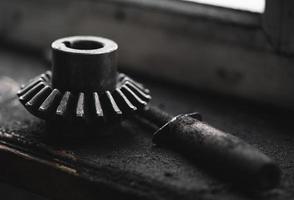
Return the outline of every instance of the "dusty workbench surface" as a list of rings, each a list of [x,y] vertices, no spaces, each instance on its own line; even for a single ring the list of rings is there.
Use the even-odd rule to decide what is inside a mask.
[[[97,197],[127,199],[274,199],[294,199],[294,140],[292,128],[293,116],[290,111],[260,105],[241,100],[209,94],[169,84],[144,79],[147,86],[151,89],[153,97],[152,103],[174,114],[198,111],[203,115],[204,121],[222,130],[233,133],[259,149],[277,161],[281,168],[283,173],[281,185],[276,189],[264,192],[258,191],[253,192],[238,188],[212,175],[196,163],[192,162],[172,151],[152,145],[152,131],[138,123],[127,121],[117,128],[112,136],[86,139],[52,137],[51,133],[47,130],[44,122],[34,117],[23,108],[18,101],[15,94],[20,84],[47,69],[45,65],[33,57],[13,52],[5,52],[1,49],[0,58],[0,175],[1,180],[25,189],[51,198],[64,199],[97,199]]]

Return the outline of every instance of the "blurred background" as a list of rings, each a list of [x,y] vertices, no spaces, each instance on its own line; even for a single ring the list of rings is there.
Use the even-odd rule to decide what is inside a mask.
[[[82,1],[74,0],[26,0],[2,0],[0,4],[0,62],[8,63],[12,56],[7,55],[7,52],[16,52],[22,56],[32,59],[37,59],[44,64],[44,68],[50,68],[50,43],[58,38],[74,35],[95,35],[110,38],[117,42],[119,46],[119,69],[130,74],[135,74],[150,80],[155,80],[161,83],[176,85],[200,92],[240,99],[264,106],[287,110],[294,110],[294,72],[293,61],[294,45],[293,10],[294,2],[289,0],[248,0],[244,1],[228,0],[102,0],[98,1],[86,0]],[[1,183],[1,195],[8,199],[39,199],[40,197]],[[25,68],[19,70],[19,82],[24,82],[28,79]],[[7,68],[0,67],[0,75],[7,73]]]
[[[58,38],[73,35],[97,35],[110,38],[117,42],[120,48],[119,55],[119,65],[121,70],[139,74],[162,81],[166,81],[208,92],[230,95],[256,101],[289,108],[293,108],[294,101],[292,56],[294,47],[292,23],[293,19],[292,2],[288,0],[277,1],[273,0],[252,0],[244,1],[222,0],[139,0],[83,1],[70,0],[56,1],[42,1],[32,0],[28,1],[16,0],[0,1],[0,32],[2,47],[7,47],[34,53],[40,58],[50,59],[50,43]]]

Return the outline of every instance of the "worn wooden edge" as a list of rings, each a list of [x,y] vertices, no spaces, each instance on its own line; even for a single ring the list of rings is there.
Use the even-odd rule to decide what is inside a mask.
[[[0,159],[4,164],[1,165],[1,179],[7,182],[44,196],[56,199],[97,199],[98,197],[109,198],[109,199],[126,195],[119,193],[123,190],[115,187],[116,186],[109,186],[109,183],[104,183],[101,181],[96,182],[95,185],[91,183],[92,181],[83,177],[84,175],[78,174],[77,170],[72,168],[42,159],[29,154],[24,153],[20,151],[2,144],[0,146]]]
[[[15,134],[1,132],[0,137],[0,179],[6,182],[46,197],[57,199],[95,199],[99,198],[108,199],[175,199],[181,198],[192,199],[198,191],[189,191],[177,189],[173,186],[167,185],[147,177],[131,172],[124,171],[113,166],[105,166],[80,158],[74,156],[65,152],[55,150],[41,143],[35,142]]]

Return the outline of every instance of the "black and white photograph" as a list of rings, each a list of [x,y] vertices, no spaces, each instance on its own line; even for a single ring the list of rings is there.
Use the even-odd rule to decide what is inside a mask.
[[[0,0],[0,200],[289,200],[294,199],[294,2],[287,0],[69,0]]]

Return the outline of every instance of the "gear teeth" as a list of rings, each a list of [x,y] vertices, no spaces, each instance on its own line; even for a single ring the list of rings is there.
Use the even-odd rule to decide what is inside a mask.
[[[52,74],[50,70],[30,80],[28,84],[18,91],[19,100],[31,113],[43,119],[67,121],[68,122],[94,123],[101,124],[114,120],[118,120],[131,113],[143,108],[151,98],[149,90],[145,89],[143,85],[123,74],[119,74],[117,86],[114,91],[106,91],[102,93],[95,92],[89,93],[82,92],[78,93],[72,93],[69,91],[62,92],[57,88],[52,90],[51,85]]]
[[[125,111],[128,112],[136,111],[137,109],[137,107],[133,105],[130,101],[124,94],[121,90],[122,89],[117,88],[115,91],[115,94],[117,98],[115,99],[118,99],[120,107]]]
[[[39,112],[46,114],[47,112],[51,112],[55,109],[57,105],[56,104],[60,99],[61,98],[61,94],[59,90],[57,89],[56,89],[52,90],[52,91],[41,105],[38,110],[39,110]]]
[[[82,93],[79,93],[77,104],[75,112],[75,116],[78,118],[85,118],[85,97],[84,93],[80,92]]]
[[[28,89],[28,91],[24,92],[19,98],[20,101],[24,104],[29,100],[45,86],[46,85],[42,82],[39,82],[39,83],[32,87],[33,88]]]
[[[46,71],[46,72],[40,75],[39,78],[43,79],[44,81],[49,82],[51,79],[51,72],[50,71]]]
[[[66,116],[69,112],[71,103],[72,103],[73,97],[71,93],[72,92],[66,91],[63,96],[56,110],[56,115],[61,117],[65,118]]]
[[[27,85],[21,86],[21,88],[17,93],[18,96],[20,96],[27,92],[33,87],[37,84],[43,81],[41,80],[43,79],[38,78],[38,79],[33,80]]]
[[[40,77],[43,81],[48,82],[49,80],[49,79],[46,75],[45,73],[40,76]]]
[[[25,105],[29,110],[36,110],[42,102],[48,95],[51,91],[51,90],[50,86],[47,85],[44,87],[31,98]]]
[[[133,85],[133,86],[137,88],[143,92],[147,94],[151,93],[150,92],[150,90],[145,88],[144,87],[143,85],[129,78],[128,79],[125,83],[129,83],[128,82]]]
[[[107,96],[106,100],[110,105],[111,109],[110,107],[110,112],[111,112],[117,115],[122,115],[122,112],[115,101],[112,95],[109,91],[106,91],[106,98]]]
[[[120,74],[119,72],[118,77],[119,82],[122,82],[126,76],[125,74],[121,73]]]
[[[103,118],[104,115],[100,101],[99,96],[97,92],[94,92],[93,95],[94,102],[95,112],[96,117],[101,118]]]
[[[141,108],[147,105],[147,102],[143,100],[131,90],[128,86],[124,85],[121,89],[121,90],[130,100],[130,101],[138,107]]]
[[[21,91],[24,87],[27,87],[32,83],[38,80],[40,81],[44,81],[44,79],[42,77],[43,74],[39,75],[29,80],[27,84],[22,84],[20,87]]]
[[[45,72],[45,73],[48,78],[48,80],[51,80],[52,76],[52,72],[49,70]]]
[[[146,101],[147,101],[151,100],[151,96],[148,94],[147,94],[134,85],[134,84],[130,82],[126,82],[125,85],[129,87],[132,91],[142,99]]]
[[[143,85],[134,80],[127,76],[123,74],[121,74],[120,79],[122,82],[122,84],[126,84],[125,83],[129,82],[135,86],[139,89],[146,93],[150,93],[150,90],[145,88]]]

